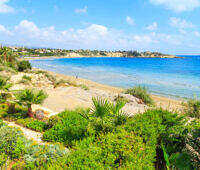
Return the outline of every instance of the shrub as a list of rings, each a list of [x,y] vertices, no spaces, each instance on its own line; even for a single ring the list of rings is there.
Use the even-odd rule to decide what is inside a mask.
[[[153,105],[154,102],[153,101],[150,95],[145,87],[137,86],[134,87],[129,89],[127,89],[125,93],[128,94],[130,94],[142,100],[145,104],[152,105]]]
[[[30,85],[30,81],[26,79],[22,79],[17,82],[19,84]]]
[[[59,167],[60,161],[65,157],[68,155],[68,150],[67,150],[62,146],[57,144],[55,145],[49,144],[51,145],[33,145],[29,147],[23,157],[24,160],[17,163],[11,168],[16,169],[54,169],[55,166]]]
[[[153,153],[154,148],[150,149],[146,145],[141,137],[135,136],[132,132],[128,132],[124,130],[119,130],[114,133],[102,134],[95,139],[91,137],[84,139],[79,143],[77,143],[76,150],[68,157],[67,164],[70,169],[154,169],[154,151]]]
[[[82,89],[87,91],[88,89],[89,91],[89,87],[83,84],[80,85],[80,86]]]
[[[20,61],[18,64],[18,71],[22,72],[26,70],[32,69],[30,62],[28,61],[22,60],[24,61]]]
[[[45,124],[43,121],[35,120],[30,122],[29,122],[26,127],[37,131],[42,132],[46,130],[47,128],[46,122]]]
[[[8,111],[8,105],[6,104],[0,104],[0,118],[4,117],[4,116],[8,114],[6,114]]]
[[[3,121],[3,120],[0,119],[0,128],[6,125]]]
[[[87,130],[88,121],[79,114],[77,110],[73,110],[75,111],[66,111],[57,115],[60,117],[60,121],[54,125],[51,129],[47,130],[43,135],[43,139],[46,141],[58,142],[62,142],[67,145],[71,145],[73,141],[83,139],[81,138],[85,137]]]
[[[63,79],[59,79],[61,80],[57,80],[53,81],[54,88],[58,88],[57,87],[65,85],[65,84],[68,82]]]
[[[48,80],[52,82],[54,84],[56,81],[56,77],[52,75],[51,75],[48,73],[47,72],[45,73],[42,71],[39,72],[42,73],[43,72]]]
[[[6,126],[4,126],[0,128],[0,153],[3,153],[10,157],[12,159],[20,158],[20,157],[25,151],[25,139],[22,133],[19,129]]]
[[[63,123],[61,121],[61,117],[58,115],[54,115],[56,116],[51,116],[48,120],[47,126],[49,127],[47,128],[51,128],[58,123]]]
[[[31,81],[33,79],[29,76],[25,75],[21,78],[25,80]]]
[[[185,139],[188,134],[188,132],[185,126],[186,120],[185,122],[185,117],[163,110],[150,110],[144,113],[145,114],[135,116],[125,125],[125,129],[130,132],[134,132],[137,135],[141,136],[144,140],[149,146],[158,146],[156,147],[157,155],[157,159],[156,166],[159,168],[166,166],[166,163],[171,155],[177,152],[182,152],[182,151],[185,146]],[[168,155],[170,156],[165,156]]]
[[[186,115],[187,115],[194,118],[200,118],[200,100],[194,99],[190,99],[190,101],[189,99],[185,105],[184,103],[185,109],[185,111]]]
[[[196,120],[192,121],[189,125],[189,134],[186,138],[186,143],[185,150],[184,150],[188,155],[191,159],[191,162],[195,170],[196,169],[200,169],[200,146],[199,148],[200,144],[200,120]]]
[[[110,132],[116,128],[116,127],[125,123],[128,119],[129,115],[125,114],[122,110],[126,103],[124,101],[120,100],[114,103],[107,101],[109,100],[98,98],[94,98],[92,99],[93,103],[93,107],[91,110],[91,114],[84,114],[82,113],[81,115],[86,118],[90,121],[90,125],[93,127],[96,132],[94,133],[98,133],[105,132],[103,133]]]
[[[25,119],[19,119],[15,122],[18,124],[33,130],[41,132],[45,131],[47,128],[46,122],[45,124],[43,121],[35,120],[32,118],[27,118]]]

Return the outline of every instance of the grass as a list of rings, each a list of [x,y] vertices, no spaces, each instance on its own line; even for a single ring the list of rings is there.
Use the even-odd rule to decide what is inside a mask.
[[[17,84],[19,84],[30,85],[30,81],[26,79],[22,79],[17,82]]]
[[[128,94],[130,94],[142,100],[145,104],[150,105],[154,105],[154,104],[153,100],[145,87],[139,86],[135,86],[135,87],[128,89],[127,89],[125,93]]]
[[[185,107],[185,111],[184,109],[185,114],[191,117],[200,119],[200,100],[196,99],[191,99],[187,101],[188,102],[183,104]]]
[[[80,86],[82,89],[87,91],[88,89],[89,91],[89,87],[83,84],[80,85]]]
[[[29,76],[25,75],[21,78],[25,80],[31,81],[33,79]]]
[[[61,80],[57,80],[53,82],[54,88],[56,88],[60,86],[66,85],[67,81],[63,79],[59,79]]]

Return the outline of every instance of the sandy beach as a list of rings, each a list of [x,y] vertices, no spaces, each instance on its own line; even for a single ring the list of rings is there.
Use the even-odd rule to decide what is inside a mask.
[[[41,73],[37,74],[36,73],[39,69],[34,68],[31,73],[20,73],[11,77],[11,81],[15,84],[12,88],[12,90],[17,90],[25,88],[30,88],[30,87],[44,90],[49,96],[41,106],[34,105],[34,110],[42,108],[44,110],[50,113],[50,115],[59,113],[67,109],[73,109],[78,107],[82,107],[87,108],[92,106],[92,98],[95,97],[105,98],[113,102],[118,96],[122,96],[129,99],[129,102],[125,105],[124,110],[127,114],[133,115],[137,113],[141,113],[150,108],[144,104],[138,99],[132,96],[123,94],[126,89],[106,85],[94,82],[86,79],[78,78],[66,75],[54,73],[55,72],[45,71],[45,72],[54,77],[58,80],[65,80],[66,82],[70,82],[70,84],[67,83],[59,86],[56,88],[53,87],[52,82],[49,81],[45,75]],[[168,98],[154,95],[151,96],[156,104],[156,107],[161,107],[165,109],[173,110],[178,110],[183,109],[181,105],[182,101]],[[20,84],[16,83],[22,79],[23,75],[26,75],[32,77],[32,83],[27,85],[28,84]],[[85,89],[81,86],[85,86],[89,89]]]

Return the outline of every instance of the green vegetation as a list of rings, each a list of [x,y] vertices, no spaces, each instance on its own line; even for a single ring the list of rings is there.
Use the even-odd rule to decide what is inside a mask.
[[[83,84],[80,85],[80,86],[82,89],[87,91],[88,89],[89,91],[89,87]]]
[[[0,136],[1,130],[12,137],[9,140],[17,141],[11,144],[12,152],[6,150],[4,142],[5,138],[1,137],[2,151],[0,158],[1,165],[5,165],[6,161],[12,159],[19,160],[13,165],[13,169],[18,169],[22,168],[33,169],[37,166],[44,169],[57,169],[55,168],[64,169],[134,169],[198,169],[200,160],[198,156],[199,150],[200,123],[199,118],[187,123],[187,117],[183,116],[163,110],[149,110],[142,114],[136,115],[132,117],[125,116],[122,110],[124,104],[120,99],[116,103],[112,103],[107,100],[97,98],[93,98],[93,105],[92,109],[76,109],[72,111],[66,111],[50,118],[47,124],[41,121],[35,120],[31,118],[21,118],[15,122],[34,130],[44,132],[43,139],[49,142],[60,142],[72,149],[68,155],[66,150],[59,145],[55,145],[41,146],[33,144],[24,139],[19,131],[19,138],[16,132],[9,128],[0,121]]]
[[[19,119],[15,122],[18,124],[33,130],[40,132],[44,132],[47,128],[47,124],[44,122],[39,120],[35,120],[32,118],[26,118],[24,119]]]
[[[154,103],[150,95],[145,87],[139,86],[135,86],[135,87],[128,89],[127,89],[125,93],[128,94],[130,94],[142,100],[145,104],[151,105],[155,104]]]
[[[67,157],[68,153],[68,151],[61,145],[56,144],[56,145],[51,144],[49,145],[39,145],[25,138],[20,130],[16,128],[6,126],[5,123],[2,127],[2,122],[0,119],[0,169],[7,169],[8,164],[11,164],[13,170],[14,169],[47,169],[51,167],[58,167],[61,162],[63,157]],[[13,165],[13,161],[15,162]]]
[[[66,56],[71,54],[75,54],[83,56],[91,56],[95,57],[97,56],[108,57],[114,54],[117,54],[117,56],[126,57],[145,57],[143,56],[151,57],[155,57],[168,56],[170,55],[160,53],[158,52],[148,52],[150,51],[144,52],[139,52],[135,50],[127,51],[119,51],[121,50],[115,51],[110,51],[92,50],[82,50],[84,49],[76,50],[71,50],[59,49],[43,48],[39,48],[13,47],[2,47],[5,48],[9,51],[10,51],[14,50],[16,54],[20,56],[31,57],[43,57],[48,56],[46,57],[61,56]],[[6,52],[7,56],[10,53]],[[5,52],[3,53],[4,55],[5,53]],[[10,60],[12,59],[10,58],[9,58]],[[0,53],[1,55],[1,51]]]
[[[66,145],[71,145],[75,140],[79,140],[85,137],[87,131],[88,121],[81,116],[77,113],[77,110],[73,111],[66,111],[55,116],[51,118],[50,117],[49,123],[52,128],[51,128],[44,133],[43,138],[46,141],[58,142],[62,142]],[[53,120],[57,119],[56,120],[58,121],[56,123],[52,125]]]
[[[21,61],[18,63],[18,71],[21,72],[28,70],[32,68],[30,62],[28,61],[23,61],[25,60]]]
[[[187,101],[188,102],[183,104],[185,107],[185,113],[189,116],[195,118],[199,118],[200,120],[200,100],[196,99],[190,99]]]
[[[199,117],[200,109],[200,104],[199,100],[189,100],[185,105],[184,114],[177,114],[166,110],[158,109],[147,110],[145,113],[132,116],[128,115],[123,112],[123,108],[127,101],[125,98],[117,96],[113,103],[107,99],[93,98],[93,106],[89,109],[84,109],[80,108],[73,110],[67,110],[49,118],[42,118],[42,121],[36,119],[38,112],[35,116],[32,110],[32,104],[41,104],[47,96],[43,91],[39,91],[26,89],[21,91],[14,92],[10,90],[11,85],[8,77],[0,77],[0,169],[43,169],[47,170],[52,169],[154,169],[158,170],[173,169],[177,170],[181,169],[191,170],[196,169],[200,169],[200,139],[200,121]],[[14,53],[7,48],[0,48],[0,70],[5,71],[12,70],[16,72],[30,69],[30,65],[26,62],[22,62],[18,60]],[[17,128],[7,126],[1,119],[14,122],[19,125],[43,133],[43,140],[49,142],[47,145],[40,145],[30,140],[26,139],[21,131]],[[128,90],[125,92],[139,98],[146,104],[152,105],[153,101],[145,88],[139,86]],[[37,74],[45,74],[47,78],[51,81],[55,88],[64,83],[53,76],[41,71],[37,71]],[[27,76],[23,76],[22,80],[31,81],[31,77]],[[75,82],[68,81],[69,85],[79,86]],[[79,53],[89,54],[89,51],[79,51]],[[139,55],[136,51],[129,55]],[[81,86],[83,89],[88,90],[86,86]],[[93,51],[96,56],[99,51]],[[20,53],[24,53],[23,48]],[[30,50],[30,54],[35,52]],[[70,151],[64,147],[69,147]]]
[[[71,169],[128,169],[154,169],[154,157],[153,150],[152,152],[144,142],[142,138],[126,131],[122,129],[115,132],[110,132],[106,134],[102,134],[95,138],[87,138],[83,140],[75,146],[75,151],[71,154],[67,160],[67,164],[70,170]]]
[[[27,106],[28,110],[28,116],[30,117],[34,117],[32,110],[32,109],[31,105],[34,104],[40,104],[47,98],[47,94],[42,91],[43,90],[37,91],[32,90],[28,89],[26,89],[22,91],[16,94],[15,93],[16,97],[16,98],[18,101],[20,103]]]
[[[25,80],[31,81],[33,79],[29,76],[25,75],[21,78]]]

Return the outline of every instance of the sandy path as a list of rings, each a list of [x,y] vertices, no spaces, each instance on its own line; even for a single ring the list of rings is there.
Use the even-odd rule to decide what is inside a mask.
[[[12,127],[16,127],[20,129],[21,129],[21,130],[26,138],[28,139],[32,139],[33,140],[39,144],[46,144],[46,143],[42,141],[42,133],[33,131],[33,130],[28,129],[16,124],[13,122],[4,121],[7,125],[8,123],[8,126]]]

